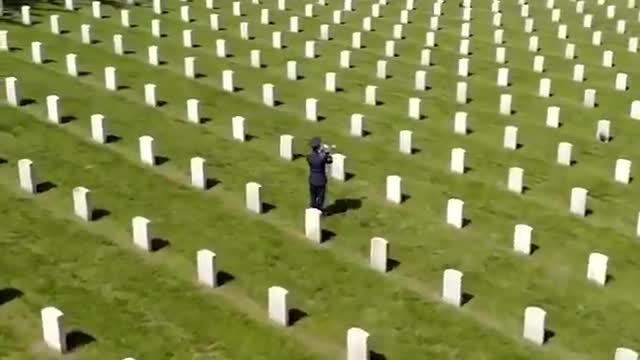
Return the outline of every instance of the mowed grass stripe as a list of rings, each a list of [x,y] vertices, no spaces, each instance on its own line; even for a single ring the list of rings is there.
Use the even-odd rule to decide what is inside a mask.
[[[3,188],[1,192],[3,218],[7,220],[1,231],[4,248],[2,266],[3,277],[10,279],[8,284],[24,293],[17,301],[36,316],[13,320],[22,324],[14,325],[21,330],[22,343],[31,346],[30,351],[45,352],[40,340],[39,310],[52,304],[67,314],[66,324],[73,330],[79,330],[97,339],[70,357],[79,359],[122,358],[129,354],[142,358],[154,358],[159,355],[195,358],[205,355],[213,359],[290,357],[296,359],[321,359],[327,357],[308,353],[309,347],[304,347],[265,324],[259,324],[252,319],[217,303],[214,296],[203,291],[196,291],[179,276],[175,276],[159,267],[140,260],[139,255],[115,245],[109,239],[84,230],[76,222],[60,218],[40,209],[34,201],[8,192]]]
[[[346,328],[353,325],[360,325],[375,334],[376,348],[388,356],[406,357],[410,353],[439,354],[445,357],[470,351],[482,353],[487,341],[504,350],[487,350],[487,359],[503,351],[518,354],[524,358],[527,351],[515,341],[505,342],[499,334],[470,321],[460,324],[450,322],[453,311],[442,305],[429,305],[425,300],[391,284],[381,287],[378,275],[344,266],[304,246],[299,249],[295,242],[279,243],[281,236],[263,225],[229,213],[228,209],[205,205],[203,199],[191,191],[175,190],[163,180],[153,179],[107,153],[84,151],[78,156],[79,144],[67,135],[48,129],[47,135],[51,145],[38,144],[36,149],[14,149],[33,159],[59,188],[42,195],[41,205],[60,213],[68,211],[70,206],[69,195],[72,186],[66,183],[81,183],[94,191],[95,205],[110,209],[112,215],[88,226],[99,228],[103,234],[118,233],[118,241],[129,242],[127,231],[131,216],[143,213],[157,222],[156,233],[169,239],[172,243],[163,259],[174,272],[187,271],[170,265],[174,260],[182,264],[188,263],[197,249],[207,247],[218,252],[222,268],[237,277],[227,286],[243,289],[255,302],[264,299],[266,287],[275,283],[285,285],[295,296],[297,305],[310,314],[308,321],[302,321],[298,326],[324,335],[337,343],[343,341]],[[461,336],[467,331],[477,331],[487,338],[463,350],[453,343],[447,351],[429,344],[447,342],[448,336]],[[127,183],[113,183],[112,179],[101,175],[106,169],[116,178],[118,173],[126,174]],[[9,186],[14,170],[7,166],[2,168],[2,181]],[[19,143],[34,143],[25,132]],[[242,241],[238,241],[235,229],[242,228]],[[32,130],[32,136],[43,136]],[[283,252],[296,255],[284,257]],[[147,189],[162,189],[150,193]],[[256,233],[252,235],[246,229],[252,229]],[[38,123],[24,123],[36,127]],[[192,212],[196,206],[201,212]],[[164,194],[158,198],[158,191]]]
[[[584,263],[582,263],[580,267],[583,267],[584,265]],[[437,277],[434,277],[434,279],[437,279]]]

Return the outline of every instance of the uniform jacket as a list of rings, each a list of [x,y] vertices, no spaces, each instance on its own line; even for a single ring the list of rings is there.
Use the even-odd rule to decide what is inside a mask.
[[[322,186],[326,185],[327,180],[326,173],[326,165],[332,163],[332,158],[330,153],[322,151],[311,151],[307,156],[307,161],[309,165],[310,172],[309,177],[309,181],[310,185],[318,186]]]

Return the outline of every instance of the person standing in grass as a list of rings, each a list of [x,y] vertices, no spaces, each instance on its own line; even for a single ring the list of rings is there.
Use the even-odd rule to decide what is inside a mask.
[[[325,199],[327,179],[326,172],[326,165],[332,163],[332,157],[328,146],[324,145],[319,137],[313,137],[310,142],[311,151],[307,156],[307,160],[309,168],[310,207],[316,209],[323,210],[323,207]]]

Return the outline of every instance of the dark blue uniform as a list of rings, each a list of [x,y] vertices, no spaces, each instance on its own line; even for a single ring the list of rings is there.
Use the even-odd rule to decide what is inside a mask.
[[[310,197],[310,207],[322,210],[323,208],[325,197],[327,180],[326,173],[326,165],[332,163],[332,159],[331,154],[320,149],[320,145],[318,141],[312,141],[312,151],[307,156],[307,161],[309,165],[310,172],[309,175]]]

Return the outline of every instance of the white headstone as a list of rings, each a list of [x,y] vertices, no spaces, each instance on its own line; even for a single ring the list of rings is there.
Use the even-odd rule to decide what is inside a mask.
[[[546,119],[545,125],[548,127],[553,128],[558,128],[560,124],[560,108],[556,106],[551,106],[547,108]]]
[[[401,130],[399,133],[399,150],[401,153],[408,154],[412,154],[412,131],[408,130]]]
[[[503,43],[503,39],[504,31],[503,29],[498,29],[494,30],[493,40],[494,44],[496,44],[498,45]]]
[[[114,53],[117,55],[123,55],[124,53],[123,36],[120,34],[115,34],[113,35],[113,39]]]
[[[152,19],[151,22],[151,32],[153,37],[160,38],[162,34],[161,35],[160,20],[158,19]]]
[[[462,135],[466,135],[467,133],[467,120],[468,116],[466,112],[456,112],[454,118],[454,133]]]
[[[537,36],[531,36],[529,39],[529,40],[528,50],[531,52],[538,52],[539,48],[539,41]]]
[[[299,18],[296,16],[292,16],[289,20],[289,31],[293,33],[297,33],[300,31],[299,22]]]
[[[41,42],[36,41],[31,43],[31,47],[32,59],[33,63],[39,64],[43,64],[44,53]]]
[[[507,68],[499,68],[498,70],[497,81],[497,85],[501,87],[505,87],[509,86],[509,69]]]
[[[455,148],[451,150],[450,171],[454,173],[463,174],[465,171],[465,150],[461,148]]]
[[[242,16],[241,3],[240,1],[234,1],[232,4],[232,10],[233,16],[239,17]]]
[[[639,356],[637,352],[627,348],[620,347],[615,350],[614,360],[638,360]]]
[[[468,87],[466,82],[457,82],[456,87],[456,102],[459,104],[466,104],[468,100],[467,93],[467,91]]]
[[[152,239],[150,229],[150,220],[144,217],[140,216],[132,217],[132,232],[134,245],[138,246],[137,247],[146,251],[150,251],[152,247]]]
[[[250,63],[251,67],[257,68],[261,68],[261,54],[260,50],[256,49],[254,49],[250,51]]]
[[[105,129],[105,122],[103,114],[94,114],[90,116],[91,130],[91,136],[94,141],[102,144],[106,143],[107,137]]]
[[[427,72],[423,70],[419,70],[415,72],[414,83],[414,89],[417,90],[422,91],[426,90],[427,84],[426,86],[427,80]]]
[[[310,17],[308,18],[314,17],[314,4],[308,3],[310,4],[305,4],[305,17]]]
[[[261,189],[261,185],[255,182],[250,182],[246,184],[246,205],[247,209],[253,212],[258,214],[262,213],[262,203],[260,193]]]
[[[614,181],[625,184],[629,184],[630,180],[630,174],[632,162],[626,159],[617,159],[615,164],[614,175]]]
[[[59,17],[60,16],[56,14],[50,16],[50,29],[51,33],[56,34],[60,34]]]
[[[608,19],[613,19],[615,16],[615,5],[608,5],[606,9],[606,15]]]
[[[285,134],[280,136],[280,142],[279,151],[280,157],[289,161],[293,161],[293,146],[294,136],[287,134]]]
[[[387,201],[397,204],[401,204],[402,200],[401,177],[396,175],[391,175],[386,177],[386,197]]]
[[[90,199],[90,190],[84,187],[79,186],[74,188],[72,193],[73,195],[73,200],[74,214],[85,221],[92,221],[92,207]]]
[[[189,48],[193,47],[192,34],[192,30],[190,29],[186,29],[182,31],[182,39],[183,45],[185,48]]]
[[[413,119],[420,120],[422,115],[421,114],[421,99],[419,98],[411,98],[409,99],[408,108],[408,116]]]
[[[101,13],[101,2],[99,1],[92,1],[92,13],[93,17],[98,19],[102,18]]]
[[[562,142],[558,144],[557,153],[557,163],[561,165],[570,166],[571,166],[572,162],[572,149],[573,145],[570,143],[566,142]]]
[[[207,190],[206,160],[201,157],[193,157],[190,161],[190,165],[191,185],[196,188],[203,190]]]
[[[428,66],[427,67],[431,65],[431,60],[430,62],[431,56],[431,50],[429,49],[422,49],[420,53],[420,65],[424,66]]]
[[[340,52],[339,63],[340,68],[346,68],[346,69],[350,68],[351,64],[350,63],[350,58],[351,52],[348,50],[343,50]]]
[[[388,57],[395,57],[396,53],[395,52],[395,41],[391,40],[387,40],[385,43],[385,56]]]
[[[362,37],[360,32],[355,32],[353,33],[352,34],[351,43],[351,47],[354,49],[358,49],[362,48]]]
[[[504,132],[503,143],[503,147],[507,149],[514,150],[518,149],[517,148],[517,140],[518,128],[514,126],[506,126]]]
[[[105,88],[108,90],[115,91],[117,90],[116,75],[116,68],[111,66],[107,66],[109,67],[105,67],[104,71],[105,81]]]
[[[150,65],[157,66],[159,65],[159,63],[158,46],[153,45],[148,47],[148,62]]]
[[[611,122],[608,120],[598,120],[597,124],[596,135],[596,140],[600,141],[601,142],[609,142],[610,138],[611,138],[610,133],[610,128]]]
[[[461,24],[460,37],[462,38],[466,38],[470,37],[470,23],[466,22],[465,22]]]
[[[316,243],[321,243],[322,239],[321,218],[322,211],[318,209],[312,208],[307,208],[305,211],[305,237],[310,240]]]
[[[287,305],[287,299],[288,291],[281,287],[277,286],[273,286],[268,289],[268,307],[269,319],[274,322],[282,326],[289,326],[289,309]]]
[[[146,105],[154,107],[158,106],[157,105],[156,94],[156,85],[154,84],[145,84],[144,87],[145,101]]]
[[[55,307],[46,307],[41,310],[42,333],[43,339],[47,347],[61,354],[67,352],[66,333],[64,329],[63,313]]]
[[[463,212],[464,202],[459,199],[452,198],[448,200],[447,204],[446,219],[446,223],[453,226],[457,228],[462,228],[463,224]]]
[[[584,92],[583,105],[586,107],[590,108],[594,108],[596,103],[596,90],[594,89],[586,89]]]
[[[376,93],[377,87],[378,86],[371,85],[367,85],[365,89],[365,104],[373,106],[377,105]]]
[[[544,56],[538,55],[534,57],[533,70],[535,72],[540,73],[544,72],[544,60],[545,60]]]
[[[469,73],[469,59],[467,58],[463,58],[458,60],[458,76],[465,77],[467,77]]]
[[[392,35],[393,39],[398,40],[404,39],[403,38],[403,28],[402,24],[395,24],[394,26],[393,24]]]
[[[6,99],[8,104],[15,107],[19,106],[19,96],[17,86],[17,78],[13,77],[6,77],[5,80]]]
[[[603,52],[602,62],[602,66],[610,68],[613,67],[613,61],[614,55],[613,51],[609,50],[607,50]]]
[[[220,28],[220,21],[219,14],[210,14],[209,21],[211,30],[216,31],[218,31]]]
[[[31,21],[30,6],[26,5],[22,5],[24,6],[21,6],[21,21],[23,25],[31,25],[32,23]]]
[[[248,22],[241,22],[240,25],[240,35],[241,39],[245,40],[249,40],[250,39],[249,24]]]
[[[630,110],[630,117],[635,120],[640,120],[640,100],[634,100],[631,105]]]
[[[547,78],[541,78],[539,84],[538,96],[547,98],[551,96],[551,79]]]
[[[278,31],[276,31],[272,33],[272,47],[276,49],[282,49],[282,33]]]
[[[263,25],[269,25],[270,23],[270,12],[268,8],[262,8],[260,14],[260,23]]]
[[[191,21],[190,14],[190,9],[188,5],[183,5],[181,6],[180,7],[180,16],[182,21],[188,23]]]
[[[206,249],[202,249],[197,252],[197,276],[198,282],[209,287],[213,288],[217,287],[217,280],[216,257],[216,253]]]
[[[389,247],[388,242],[386,239],[379,237],[373,237],[370,241],[370,266],[374,269],[380,272],[387,272],[388,256],[388,251]]]
[[[368,32],[372,31],[372,18],[370,17],[364,17],[362,20],[362,30]]]
[[[140,159],[143,163],[151,166],[155,165],[154,145],[154,141],[153,137],[146,135],[139,137],[139,153]]]
[[[587,279],[599,285],[605,285],[607,278],[607,271],[608,257],[600,253],[594,252],[589,255],[588,262]]]
[[[287,61],[286,66],[287,78],[290,80],[297,80],[298,77],[297,72],[297,62],[293,60],[289,60],[291,61]]]
[[[513,250],[516,252],[528,255],[532,254],[531,253],[531,240],[533,228],[531,226],[524,224],[517,224],[514,229]]]
[[[315,45],[315,41],[306,41],[305,44],[305,48],[304,52],[305,54],[305,58],[315,58],[316,56]]]
[[[222,73],[222,84],[223,90],[224,90],[228,92],[234,92],[235,88],[233,78],[234,80],[234,71],[232,70],[223,70]]]
[[[241,116],[234,116],[232,119],[232,136],[234,140],[239,140],[237,141],[243,142],[246,140],[245,129],[245,118]]]
[[[121,25],[124,27],[130,27],[130,13],[128,9],[121,9],[120,14],[121,21]]]
[[[353,327],[347,331],[347,360],[369,360],[369,350],[368,343],[369,333],[359,328]]]
[[[532,342],[538,345],[543,345],[545,340],[545,323],[546,313],[542,308],[530,306],[525,309],[524,316],[524,320],[523,337],[527,340]]]
[[[8,40],[8,31],[6,30],[0,30],[0,51],[9,51]]]
[[[339,25],[342,24],[342,20],[341,13],[343,13],[339,10],[335,10],[333,13],[332,18],[333,24]]]
[[[227,56],[226,49],[226,41],[223,39],[217,39],[216,42],[216,56],[220,58],[224,58]]]
[[[305,118],[310,121],[318,121],[317,106],[318,100],[314,98],[307,98],[305,101]]]
[[[567,39],[568,35],[568,29],[566,24],[562,24],[558,26],[557,35],[558,39]]]
[[[387,77],[387,62],[384,60],[378,60],[376,64],[376,77],[380,79],[386,79]]]
[[[33,162],[28,159],[20,159],[18,162],[18,171],[19,185],[21,189],[27,192],[34,194],[37,192],[37,182],[34,169],[33,168]]]
[[[91,25],[87,24],[82,24],[81,27],[81,40],[83,44],[91,44]]]
[[[326,24],[321,24],[320,27],[320,34],[319,36],[320,40],[326,40],[324,41],[330,40],[330,25]]]
[[[587,206],[586,208],[588,190],[582,188],[576,187],[571,189],[570,213],[583,217],[586,216]]]
[[[162,13],[161,0],[153,0],[152,3],[153,12],[156,14],[161,15]]]
[[[187,121],[198,124],[200,123],[200,100],[196,99],[187,99]]]
[[[638,51],[639,44],[638,37],[630,37],[628,41],[628,46],[627,48],[628,52],[637,53]],[[1,39],[0,41],[1,44]]]
[[[446,303],[459,307],[462,305],[462,283],[463,273],[457,270],[453,269],[446,269],[443,274],[442,296],[442,300]]]
[[[267,106],[271,107],[275,106],[275,101],[274,86],[275,85],[271,84],[266,83],[268,84],[263,84],[262,89],[262,96],[263,104]]]
[[[502,14],[500,13],[494,13],[492,19],[492,23],[494,27],[498,27],[502,26]]]
[[[327,72],[325,75],[325,90],[329,92],[336,92],[336,73],[334,72]]]
[[[602,32],[600,31],[594,31],[592,35],[592,45],[597,46],[603,45],[602,44]]]
[[[624,20],[618,20],[616,23],[616,33],[619,34],[624,34],[626,31],[626,21]]]
[[[516,193],[521,194],[523,190],[523,179],[524,169],[517,167],[510,167],[508,174],[507,187],[509,191]]]
[[[504,64],[506,61],[506,49],[503,47],[498,47],[497,49],[496,47],[495,58],[496,63],[500,64]]]
[[[74,11],[75,9],[74,5],[73,0],[65,0],[64,2],[65,6],[65,10]]]
[[[566,60],[567,59],[571,60],[575,58],[575,48],[576,50],[575,44],[571,43],[567,43],[569,44],[566,44],[564,56]]]
[[[341,181],[346,181],[346,176],[345,167],[346,155],[336,153],[332,155],[333,161],[330,167],[330,174],[332,178]]]
[[[59,97],[56,95],[50,95],[46,97],[47,111],[47,116],[49,121],[58,124],[60,123],[59,106]]]
[[[511,115],[512,109],[511,110],[512,96],[509,94],[501,94],[500,96],[499,113],[502,115]]]
[[[619,73],[616,75],[615,84],[615,89],[618,91],[626,91],[627,89],[627,83],[628,75],[625,73]]]
[[[576,82],[583,82],[584,80],[584,65],[580,64],[575,64],[573,69],[573,73],[572,80]]]

